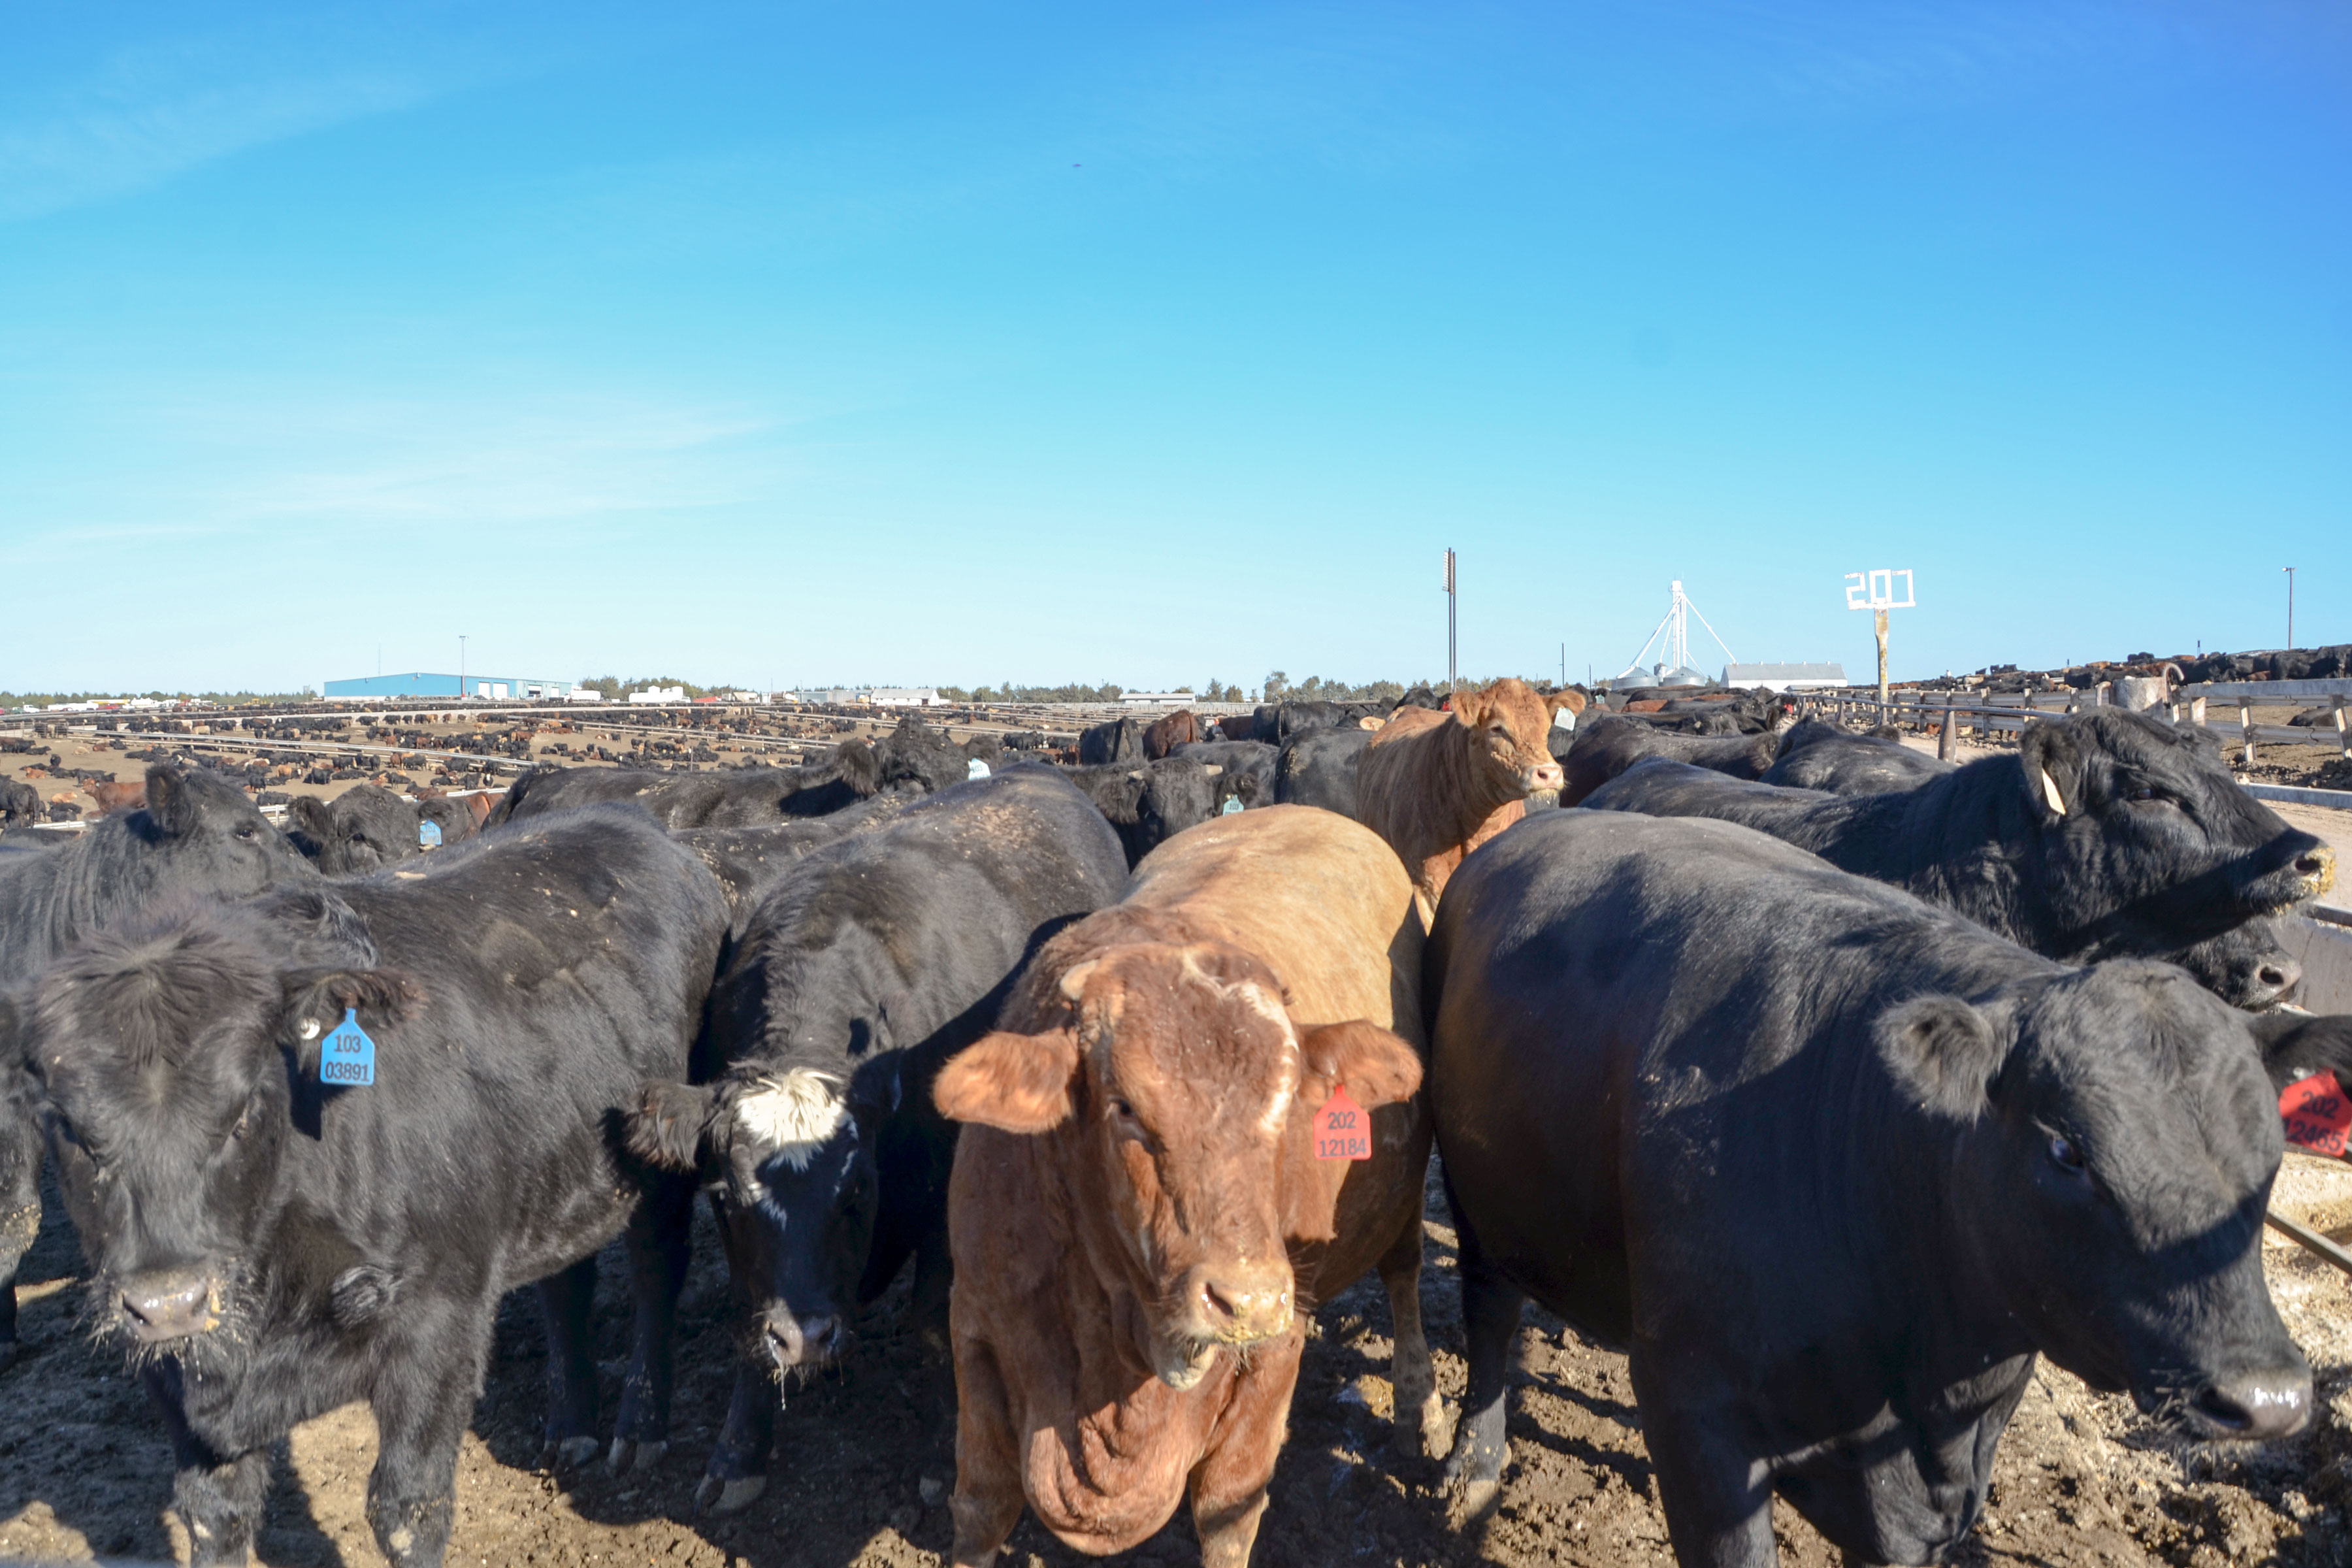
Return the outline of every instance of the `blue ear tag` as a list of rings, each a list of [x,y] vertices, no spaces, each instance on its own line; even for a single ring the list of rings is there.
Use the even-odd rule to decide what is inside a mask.
[[[427,820],[419,822],[418,841],[421,847],[426,849],[437,848],[443,844],[443,833],[437,823]]]
[[[1242,802],[1237,796],[1229,796],[1221,809],[1220,815],[1232,815],[1239,813],[1244,809]]]
[[[366,1087],[375,1082],[375,1046],[357,1021],[354,1009],[347,1007],[345,1019],[323,1038],[319,1069],[320,1082],[325,1086]]]
[[[969,759],[967,774],[968,780],[975,780],[991,776],[991,771],[987,763],[978,758]]]

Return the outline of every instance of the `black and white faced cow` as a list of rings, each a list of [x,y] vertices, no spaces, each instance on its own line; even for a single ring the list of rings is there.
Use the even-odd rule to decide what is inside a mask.
[[[667,1418],[669,1317],[683,1268],[692,1184],[626,1160],[615,1131],[645,1081],[684,1071],[727,917],[710,874],[635,807],[606,806],[516,826],[366,879],[289,889],[91,938],[50,967],[18,1032],[28,1083],[91,1274],[91,1319],[127,1348],[166,1420],[178,1458],[174,1499],[198,1564],[244,1564],[261,1519],[270,1447],[297,1423],[356,1397],[371,1401],[382,1441],[366,1508],[379,1546],[396,1565],[439,1565],[448,1538],[457,1446],[478,1399],[498,1300],[509,1289],[541,1279],[551,1342],[549,1440],[578,1457],[596,1447],[595,1368],[583,1322],[596,1250],[627,1226],[637,1288],[636,1344],[624,1389],[614,1455],[658,1456]],[[373,1038],[373,1083],[340,1047],[347,1016]]]
[[[1506,1454],[1503,1398],[1520,1303],[1529,1294],[1595,1340],[1625,1347],[1675,1552],[1687,1568],[1762,1568],[1777,1559],[1769,1505],[1777,1489],[1854,1562],[1921,1563],[1946,1556],[1979,1517],[1999,1439],[2041,1354],[2210,1438],[2281,1437],[2309,1418],[2311,1374],[2277,1318],[2263,1280],[2259,1239],[2283,1142],[2274,1090],[2260,1061],[2343,1021],[2232,1012],[2175,967],[2136,959],[2074,970],[2028,952],[1947,911],[1730,824],[1566,810],[1531,819],[1469,858],[1449,885],[1426,952],[1424,1001],[1434,1016],[1429,1089],[1460,1239],[1470,1385],[1454,1467],[1478,1507],[1493,1498]]]
[[[146,773],[147,805],[137,811],[110,815],[66,845],[0,851],[0,992],[26,986],[58,952],[88,931],[103,929],[136,910],[162,903],[249,896],[277,883],[314,880],[314,869],[234,784],[209,773],[158,764]],[[0,1090],[0,1371],[18,1356],[15,1285],[17,1268],[39,1229],[41,1141],[37,1126],[8,1093]]]
[[[1843,869],[1902,887],[2047,956],[2081,962],[2111,956],[2168,956],[2326,891],[2336,879],[2333,851],[2243,792],[2203,739],[2143,715],[2111,710],[2030,726],[2015,753],[1980,759],[1908,790],[1848,797],[1736,781],[1699,769],[1654,760],[1640,763],[1586,798],[1586,808],[1736,821],[1813,852]]]
[[[1002,997],[1031,953],[1064,924],[1116,900],[1128,873],[1118,840],[1088,799],[1048,767],[1029,763],[940,792],[882,825],[814,850],[785,871],[762,901],[711,994],[703,1057],[722,1068],[714,1082],[655,1084],[628,1128],[631,1145],[650,1159],[700,1173],[713,1193],[747,1337],[746,1358],[701,1492],[723,1512],[744,1506],[762,1489],[780,1382],[840,1356],[852,1313],[887,1287],[911,1254],[916,1258],[915,1316],[919,1323],[944,1312],[949,1277],[944,1204],[955,1136],[930,1100],[931,1079],[945,1058],[991,1028]]]

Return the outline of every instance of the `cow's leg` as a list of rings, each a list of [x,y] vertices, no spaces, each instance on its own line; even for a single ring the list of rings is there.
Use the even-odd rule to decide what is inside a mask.
[[[584,1462],[597,1451],[598,1395],[590,1312],[596,1279],[596,1260],[593,1255],[538,1283],[537,1290],[542,1311],[548,1352],[546,1371],[548,1403],[541,1464],[573,1465]]]
[[[174,1450],[173,1508],[190,1536],[190,1568],[246,1568],[263,1514],[269,1467],[267,1447],[234,1456],[222,1456],[191,1430],[181,1403],[179,1367],[168,1362],[144,1372],[142,1382],[165,1422]]]
[[[950,1352],[948,1311],[952,1282],[952,1263],[948,1232],[942,1216],[940,1223],[928,1230],[916,1246],[914,1273],[907,1318],[925,1349],[936,1356]]]
[[[990,1568],[1024,1507],[1020,1451],[1007,1395],[992,1351],[977,1342],[961,1339],[954,1347],[957,1390],[957,1475],[950,1507],[953,1522],[951,1568]]]
[[[394,1568],[441,1568],[454,1516],[454,1479],[462,1436],[479,1395],[494,1326],[495,1300],[413,1307],[397,1341],[383,1347],[371,1398],[379,1435],[379,1458],[368,1483],[365,1513],[380,1548]]]
[[[697,1505],[717,1514],[733,1513],[746,1507],[764,1491],[776,1412],[782,1398],[773,1376],[764,1368],[746,1363],[739,1367],[726,1418],[697,1492]]]
[[[1447,1471],[1449,1480],[1461,1485],[1466,1510],[1474,1517],[1489,1510],[1499,1496],[1501,1473],[1507,1456],[1506,1409],[1509,1369],[1525,1296],[1486,1262],[1457,1204],[1455,1207],[1468,1380],[1463,1411]]]
[[[1419,1293],[1423,1259],[1423,1228],[1417,1212],[1380,1261],[1379,1268],[1391,1310],[1392,1443],[1406,1456],[1443,1458],[1452,1444],[1444,1402],[1436,1390],[1433,1365],[1423,1323]]]
[[[690,1180],[666,1177],[657,1183],[631,1222],[628,1233],[634,1308],[633,1356],[624,1382],[609,1465],[615,1475],[626,1468],[640,1472],[652,1468],[666,1454],[673,1384],[676,1305],[688,1268],[694,1189]]]
[[[1762,1465],[1738,1445],[1733,1435],[1744,1426],[1738,1412],[1723,1407],[1691,1409],[1655,1405],[1644,1397],[1637,1354],[1634,1374],[1635,1393],[1643,1409],[1644,1439],[1657,1479],[1658,1491],[1676,1557],[1682,1562],[1706,1564],[1708,1568],[1775,1568],[1779,1559],[1771,1526],[1770,1487]]]

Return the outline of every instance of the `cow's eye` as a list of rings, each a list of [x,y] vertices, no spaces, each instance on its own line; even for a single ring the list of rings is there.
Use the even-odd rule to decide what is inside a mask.
[[[2048,1152],[2051,1161],[2067,1173],[2078,1174],[2084,1171],[2084,1160],[2079,1147],[2065,1135],[2053,1133],[2049,1139]]]
[[[2165,801],[2168,797],[2153,785],[2142,784],[2129,788],[2126,793],[2126,799],[2137,803],[2150,803]]]
[[[253,842],[257,841],[258,834],[255,828],[248,825],[239,826],[236,831],[235,837],[243,841]]]

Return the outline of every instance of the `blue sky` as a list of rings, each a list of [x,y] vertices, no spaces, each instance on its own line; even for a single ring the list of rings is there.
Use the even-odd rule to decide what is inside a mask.
[[[2283,565],[2299,566],[2297,641],[2352,640],[2352,16],[2341,5],[2104,0],[1854,6],[1748,1],[1522,5],[852,6],[86,6],[38,0],[0,26],[0,689],[288,687],[383,668],[473,668],[563,677],[661,670],[747,682],[1261,679],[1269,668],[1359,680],[1443,671],[1442,548],[1461,551],[1465,672],[1614,671],[1641,645],[1678,576],[1741,658],[1871,658],[1868,617],[1843,608],[1846,572],[1911,566],[1921,605],[1895,616],[1896,673],[2284,641]]]

